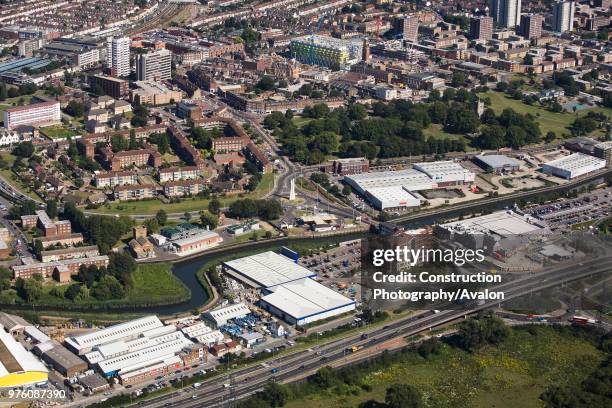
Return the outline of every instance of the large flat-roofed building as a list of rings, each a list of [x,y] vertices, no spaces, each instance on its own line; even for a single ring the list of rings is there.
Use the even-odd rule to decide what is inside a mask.
[[[48,348],[45,344],[40,345],[41,353],[41,359],[51,366],[51,367],[66,377],[71,377],[88,370],[88,364],[82,359],[71,352],[66,348],[60,344],[52,340]]]
[[[88,81],[91,88],[100,88],[105,94],[117,99],[127,96],[129,92],[129,85],[127,80],[125,80],[108,76],[98,75],[88,75]]]
[[[474,162],[487,171],[498,173],[508,172],[513,171],[518,171],[520,168],[520,162],[517,160],[504,155],[479,155],[474,157]]]
[[[90,245],[92,246],[73,247],[63,248],[51,250],[45,250],[41,251],[39,255],[41,262],[50,262],[59,261],[67,259],[72,259],[86,257],[92,257],[99,256],[99,251],[97,245]]]
[[[75,336],[67,337],[64,341],[67,347],[75,353],[79,355],[83,355],[93,350],[94,347],[113,342],[123,338],[130,339],[134,339],[138,337],[143,333],[149,330],[156,329],[164,326],[157,316],[147,316],[145,317],[114,325],[86,334]]]
[[[298,280],[264,289],[268,294],[260,298],[262,307],[286,322],[295,325],[302,325],[346,313],[355,310],[356,302],[308,278]]]
[[[606,167],[606,160],[581,153],[576,153],[548,162],[542,165],[542,171],[546,174],[557,176],[568,180],[596,171]]]
[[[420,205],[420,199],[412,192],[423,190],[431,190],[436,186],[428,175],[415,169],[406,169],[404,170],[375,172],[356,174],[344,177],[344,181],[353,188],[354,191],[364,196],[370,203],[374,207],[380,210],[390,210],[399,211]]]
[[[401,186],[405,187],[411,191],[430,190],[433,186],[431,178],[425,174],[415,169],[406,169],[404,170],[373,172],[344,176],[344,181],[353,187],[355,191],[361,194],[365,194],[369,189],[376,188],[396,186]]]
[[[326,36],[316,35],[294,38],[290,43],[291,54],[299,61],[307,64],[324,66],[337,69],[349,66],[359,61],[362,55],[362,41],[338,39]]]
[[[490,252],[494,251],[498,243],[505,239],[515,239],[519,237],[525,237],[550,234],[550,230],[545,223],[534,218],[528,215],[522,215],[512,211],[500,211],[489,214],[468,219],[437,225],[435,228],[435,233],[438,237],[460,243],[469,248],[475,249],[482,248]]]
[[[46,384],[48,380],[48,370],[33,354],[28,351],[7,332],[1,324],[0,327],[0,389],[5,388],[15,388],[30,387],[39,384]]]
[[[160,105],[164,105],[181,101],[183,96],[182,91],[171,89],[159,82],[147,81],[138,81],[134,83],[138,88],[130,91],[130,99],[137,104]]]
[[[473,182],[475,179],[475,174],[472,172],[464,168],[459,164],[453,161],[437,161],[435,162],[430,162],[418,163],[413,165],[414,169],[418,170],[428,175],[432,179],[434,188],[456,185]]]
[[[173,325],[165,325],[155,316],[149,316],[111,326],[85,335],[70,337],[65,340],[66,346],[82,357],[104,377],[109,378],[117,378],[123,385],[130,384],[173,372],[185,365],[188,360],[190,365],[195,360],[189,356],[202,356],[204,346],[195,344]]]
[[[421,203],[420,198],[415,194],[411,192],[406,188],[402,186],[391,186],[387,187],[381,187],[368,189],[366,196],[375,209],[390,211],[397,210],[397,211],[412,207],[419,207]]]
[[[103,172],[96,174],[94,180],[96,187],[102,188],[105,187],[113,187],[119,185],[133,185],[138,183],[138,173],[134,171],[112,171],[110,172]]]
[[[39,275],[44,278],[54,276],[61,282],[66,282],[70,281],[70,276],[77,274],[81,265],[95,265],[99,267],[108,266],[109,258],[105,255],[94,256],[47,262],[36,262],[19,265],[15,265],[11,266],[14,279],[21,278],[26,279],[31,278],[35,275]]]
[[[247,285],[256,288],[264,288],[305,278],[317,276],[316,274],[308,269],[296,263],[289,258],[271,251],[267,251],[262,253],[246,257],[225,262],[222,264],[224,272]]]
[[[60,121],[60,103],[56,101],[46,101],[29,105],[10,108],[3,111],[3,115],[4,127],[8,129],[13,129],[22,125],[33,126],[48,124],[52,124]]]
[[[202,171],[199,167],[195,166],[184,166],[178,167],[172,167],[160,169],[158,173],[160,183],[164,183],[170,181],[193,179],[200,177],[202,175]]]

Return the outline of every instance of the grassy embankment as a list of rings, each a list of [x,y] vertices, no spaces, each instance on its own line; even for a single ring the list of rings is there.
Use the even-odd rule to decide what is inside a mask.
[[[358,387],[335,387],[317,395],[289,402],[286,408],[299,408],[356,407],[367,401],[384,402],[386,388],[396,383],[413,385],[424,395],[424,407],[465,407],[488,408],[541,407],[540,394],[550,387],[581,383],[603,360],[606,355],[590,342],[567,331],[560,331],[547,327],[513,328],[510,336],[500,346],[489,346],[473,354],[444,344],[440,354],[422,358],[416,353],[406,353],[400,363],[393,363],[385,369],[370,373],[364,380],[371,391],[365,391]],[[368,406],[380,406],[374,403]]]

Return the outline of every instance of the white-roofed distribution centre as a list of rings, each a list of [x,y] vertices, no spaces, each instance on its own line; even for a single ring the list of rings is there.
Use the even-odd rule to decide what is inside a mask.
[[[259,289],[262,295],[259,303],[262,307],[290,324],[302,325],[348,312],[355,309],[356,302],[313,280],[316,274],[305,267],[298,264],[292,259],[271,251],[226,262],[223,265],[223,271],[233,278],[251,287]],[[231,318],[233,313],[221,309],[208,312],[204,317],[208,320],[214,321],[218,325]]]
[[[262,253],[230,261],[224,262],[223,265],[224,272],[232,276],[238,280],[254,288],[268,287],[307,277],[315,277],[315,273],[289,259],[289,258],[271,251],[267,251]]]
[[[602,159],[582,153],[576,153],[548,162],[542,165],[542,171],[547,174],[567,179],[571,179],[602,169],[606,167],[606,160]]]
[[[261,298],[262,307],[290,324],[301,325],[324,319],[355,310],[355,301],[349,299],[329,288],[309,278],[306,278],[264,289],[269,293]]]

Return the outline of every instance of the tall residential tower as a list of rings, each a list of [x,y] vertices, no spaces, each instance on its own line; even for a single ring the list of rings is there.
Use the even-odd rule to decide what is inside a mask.
[[[138,54],[136,58],[136,65],[137,81],[159,81],[169,79],[171,78],[171,52],[166,49],[162,49],[144,54]]]
[[[107,42],[107,66],[113,71],[113,75],[121,77],[125,77],[130,75],[130,37],[110,37]]]
[[[491,6],[491,14],[497,26],[512,28],[518,26],[520,22],[521,8],[521,0],[493,0]]]
[[[573,30],[573,25],[575,6],[575,2],[571,0],[568,1],[562,0],[557,2],[553,5],[553,9],[552,24],[553,31],[561,33]]]

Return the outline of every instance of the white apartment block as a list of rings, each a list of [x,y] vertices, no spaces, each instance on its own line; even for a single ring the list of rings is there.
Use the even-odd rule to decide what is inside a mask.
[[[125,77],[130,75],[130,46],[131,42],[129,37],[112,37],[107,40],[107,66],[115,71],[115,74],[120,77]]]
[[[171,52],[165,49],[161,49],[156,51],[145,54],[139,54],[136,58],[136,65],[137,81],[157,81],[166,80],[171,78]]]
[[[517,26],[520,24],[521,8],[521,0],[493,0],[491,6],[491,15],[498,27],[507,27],[512,28]]]
[[[7,129],[13,129],[16,127],[24,125],[31,126],[59,122],[61,118],[60,107],[60,103],[55,101],[49,101],[25,106],[20,106],[7,109],[3,112],[4,127]]]
[[[575,1],[557,1],[553,6],[552,27],[555,32],[561,33],[571,31],[573,30],[573,24],[575,9]]]

